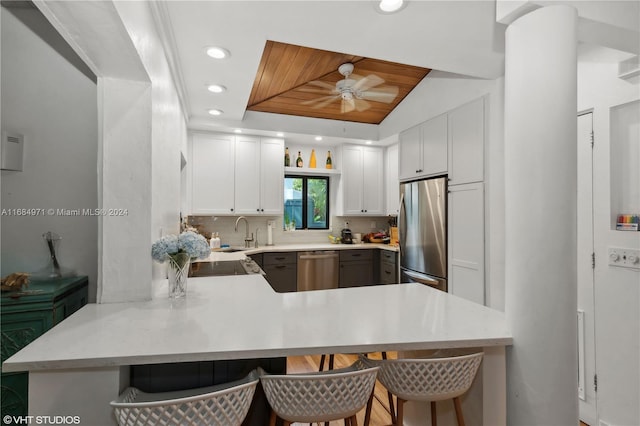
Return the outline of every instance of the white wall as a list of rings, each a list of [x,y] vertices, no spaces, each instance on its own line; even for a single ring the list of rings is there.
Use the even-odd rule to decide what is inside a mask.
[[[115,6],[138,52],[152,83],[152,146],[151,223],[151,240],[149,246],[149,254],[152,243],[163,234],[179,233],[179,218],[181,207],[181,177],[180,162],[181,150],[186,149],[186,125],[176,89],[174,85],[168,63],[147,2],[116,2]],[[153,262],[153,279],[166,278],[164,266]]]
[[[640,248],[640,233],[614,231],[611,226],[610,156],[611,145],[617,142],[610,139],[610,109],[615,106],[640,99],[639,81],[628,81],[617,78],[617,63],[609,50],[600,49],[583,56],[583,60],[578,65],[578,111],[593,109],[595,142],[593,155],[594,161],[594,240],[596,256],[595,281],[596,349],[596,368],[598,376],[597,408],[599,418],[611,425],[625,425],[640,424],[640,413],[639,408],[640,392],[640,272],[608,266],[608,247]],[[638,186],[638,182],[628,182]]]
[[[23,172],[2,171],[2,209],[37,208],[50,209],[93,209],[97,207],[97,117],[96,84],[79,71],[4,7],[1,9],[2,31],[2,128],[24,134],[25,140]],[[18,216],[2,215],[2,276],[18,271],[34,272],[48,263],[48,251],[42,236],[43,232],[52,231],[63,237],[59,247],[59,259],[62,266],[75,269],[77,273],[89,276],[90,299],[95,299],[97,267],[97,218],[93,216],[64,216],[60,215]],[[31,19],[37,19],[38,11],[19,8],[18,13],[30,15]]]

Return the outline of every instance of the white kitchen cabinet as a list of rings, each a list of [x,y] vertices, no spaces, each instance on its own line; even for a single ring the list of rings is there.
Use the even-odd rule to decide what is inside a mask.
[[[241,215],[260,214],[260,167],[261,163],[260,150],[260,138],[248,136],[236,136],[235,145],[235,213]]]
[[[343,145],[342,150],[342,177],[343,215],[384,215],[384,190],[383,171],[384,165],[382,149],[377,147],[367,147],[352,145]]]
[[[284,162],[283,164],[284,142],[282,139],[272,138],[261,138],[260,157],[260,209],[260,214],[277,215],[282,215],[284,206]]]
[[[448,221],[448,254],[449,262],[448,281],[449,293],[456,295],[483,305],[485,301],[485,277],[484,266],[485,262],[484,249],[485,244],[484,225],[484,191],[483,182],[469,184],[449,186]]]
[[[447,124],[447,115],[443,114],[418,125],[400,134],[400,180],[411,180],[417,178],[446,174],[448,164],[447,157],[448,153]]]
[[[484,181],[484,143],[485,131],[484,98],[479,98],[448,113],[449,130],[449,162],[448,169],[449,185]]]
[[[235,140],[233,135],[206,134],[194,133],[191,139],[191,189],[191,215],[221,215],[234,213],[234,162]]]
[[[386,163],[385,172],[386,206],[386,215],[399,215],[399,194],[398,157],[399,148],[397,143],[387,148],[386,152],[385,165]]]
[[[406,130],[400,133],[399,138],[399,177],[401,181],[413,179],[420,176],[420,170],[422,167],[422,129],[421,125],[417,125]]]
[[[201,134],[195,133],[192,140],[192,214],[221,215],[256,215],[260,214],[279,215],[283,210],[283,188],[284,168],[282,160],[285,142],[281,139],[244,136],[209,134]]]

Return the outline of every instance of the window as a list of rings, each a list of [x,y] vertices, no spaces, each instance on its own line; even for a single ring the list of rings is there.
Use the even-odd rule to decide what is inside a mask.
[[[286,175],[284,181],[284,229],[329,229],[329,177],[308,177],[302,176]]]

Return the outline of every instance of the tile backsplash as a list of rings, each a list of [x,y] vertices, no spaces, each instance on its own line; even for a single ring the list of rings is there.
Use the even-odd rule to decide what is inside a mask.
[[[353,233],[360,233],[364,234],[376,231],[389,229],[389,217],[385,216],[369,217],[356,217],[332,216],[330,222],[333,227],[329,230],[305,230],[283,231],[283,216],[246,216],[249,226],[249,234],[254,233],[254,238],[257,233],[259,247],[267,244],[267,224],[271,219],[276,223],[273,232],[273,241],[274,245],[283,244],[308,243],[329,243],[328,234],[339,235],[346,222]],[[208,239],[212,232],[218,232],[222,243],[232,246],[244,246],[245,231],[246,227],[245,222],[241,221],[238,225],[238,232],[235,231],[235,224],[238,216],[188,216],[188,224],[194,227]]]

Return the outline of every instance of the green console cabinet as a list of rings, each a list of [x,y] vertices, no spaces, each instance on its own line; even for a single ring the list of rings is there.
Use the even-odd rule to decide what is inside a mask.
[[[88,278],[84,276],[73,277],[44,281],[31,281],[23,291],[2,293],[0,322],[1,338],[0,349],[2,362],[14,354],[41,335],[86,304],[88,300]],[[24,416],[28,415],[28,373],[3,373],[1,377],[1,415]]]

